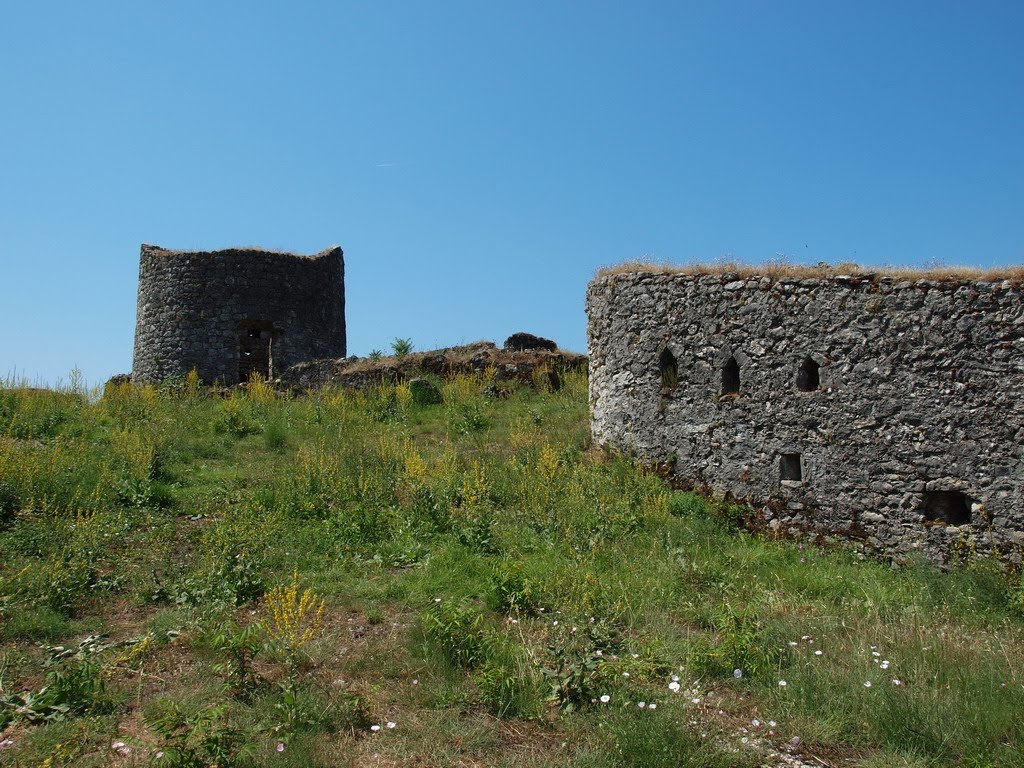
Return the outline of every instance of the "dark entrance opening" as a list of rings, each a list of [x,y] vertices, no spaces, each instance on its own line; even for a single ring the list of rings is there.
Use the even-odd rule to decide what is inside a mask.
[[[780,481],[802,481],[801,453],[783,453],[780,458]]]
[[[678,383],[678,367],[676,358],[667,347],[659,357],[659,368],[661,379],[661,386],[663,394],[670,392],[675,389]]]
[[[238,335],[238,381],[242,383],[247,381],[254,372],[266,379],[272,378],[272,347],[273,333],[270,325],[263,323],[245,323],[240,327]]]
[[[797,374],[796,385],[798,390],[807,392],[819,389],[820,385],[820,377],[819,373],[820,365],[810,357],[806,357],[801,364]]]
[[[722,369],[722,395],[738,395],[740,388],[740,371],[739,364],[734,356],[728,359]]]
[[[971,498],[959,491],[931,491],[925,493],[923,499],[923,510],[924,516],[927,521],[944,523],[950,525],[963,525],[971,522]]]

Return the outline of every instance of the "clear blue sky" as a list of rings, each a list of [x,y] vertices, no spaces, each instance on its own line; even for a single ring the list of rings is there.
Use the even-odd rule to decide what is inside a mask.
[[[585,350],[584,286],[599,266],[640,258],[677,262],[731,257],[754,264],[783,254],[798,262],[854,260],[866,265],[942,263],[992,266],[1024,261],[1024,2],[963,2],[456,2],[45,2],[5,2],[0,21],[0,276],[4,321],[0,336],[0,371],[54,384],[77,364],[93,385],[131,366],[139,244],[204,249],[250,244],[308,253],[336,243],[346,250],[349,352],[363,354],[405,336],[421,349],[532,330],[577,351]]]

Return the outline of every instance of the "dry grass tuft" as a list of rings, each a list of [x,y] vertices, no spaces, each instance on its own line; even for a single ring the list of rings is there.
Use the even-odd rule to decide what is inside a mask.
[[[164,255],[173,256],[181,255],[214,256],[220,254],[249,253],[261,253],[272,254],[284,257],[301,258],[314,260],[333,253],[341,248],[334,244],[314,254],[301,254],[288,251],[281,251],[263,248],[256,246],[236,246],[223,249],[206,250],[170,249],[144,243],[141,249],[146,252],[158,252]]]
[[[887,277],[897,280],[970,281],[996,281],[1009,280],[1015,283],[1024,283],[1024,265],[1010,265],[985,269],[976,267],[936,265],[918,268],[885,266],[877,267],[866,267],[850,262],[831,264],[822,261],[815,265],[804,265],[781,260],[773,260],[757,265],[725,260],[717,262],[692,263],[681,265],[632,261],[599,269],[595,277],[600,278],[614,275],[637,274],[734,275],[739,278],[767,277],[773,280],[788,278],[831,278],[841,276],[875,279]]]

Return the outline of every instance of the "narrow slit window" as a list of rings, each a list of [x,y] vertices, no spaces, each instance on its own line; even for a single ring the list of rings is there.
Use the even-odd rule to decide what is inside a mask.
[[[806,392],[814,391],[820,389],[820,366],[815,360],[808,356],[802,362],[798,370],[796,384],[798,390]]]
[[[967,495],[959,491],[947,491],[925,492],[923,500],[923,510],[926,521],[943,523],[956,526],[970,523],[972,502]]]
[[[661,387],[663,392],[669,392],[675,389],[678,383],[678,367],[676,358],[667,347],[659,357],[659,368],[661,380]]]
[[[783,453],[780,458],[780,481],[802,481],[801,453]]]
[[[736,358],[733,356],[727,360],[722,369],[722,395],[738,395],[740,390],[740,368]]]

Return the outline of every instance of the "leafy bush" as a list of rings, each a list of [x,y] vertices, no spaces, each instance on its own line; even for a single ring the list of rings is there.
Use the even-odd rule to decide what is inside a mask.
[[[525,652],[523,647],[506,638],[492,637],[488,643],[487,659],[474,671],[473,679],[480,693],[481,700],[496,717],[538,718],[545,712],[544,680]]]
[[[211,426],[214,432],[226,434],[239,438],[252,434],[259,434],[263,428],[257,419],[250,401],[243,398],[232,398],[221,401],[218,413],[211,422]]]
[[[613,622],[592,617],[575,623],[575,630],[566,629],[572,622],[567,621],[550,635],[544,652],[542,672],[548,683],[550,700],[558,705],[561,711],[568,713],[590,704],[621,685],[621,672],[612,662],[621,650],[621,633]]]
[[[427,640],[451,665],[471,671],[483,702],[492,713],[500,717],[539,717],[544,709],[544,682],[539,672],[530,662],[523,647],[506,633],[489,622],[481,609],[469,602],[442,601],[420,616],[420,627]]]
[[[509,614],[524,615],[534,614],[539,606],[538,597],[531,582],[525,575],[521,563],[507,561],[503,561],[495,566],[491,580],[492,588],[490,595],[490,607],[494,610]]]
[[[161,738],[160,750],[163,754],[158,764],[170,768],[206,768],[214,764],[220,768],[243,768],[248,765],[255,746],[250,736],[232,723],[228,707],[224,705],[204,708],[192,713],[187,712],[175,702],[165,702],[161,711],[147,718],[147,723]]]
[[[479,608],[468,602],[442,601],[420,616],[420,627],[428,641],[434,645],[450,663],[456,666],[471,669],[481,666],[486,661],[486,634],[484,630],[484,614]]]
[[[264,442],[267,448],[273,450],[281,450],[288,445],[289,432],[287,424],[281,418],[275,418],[268,422],[263,432],[263,436]]]
[[[62,646],[48,647],[49,657],[45,664],[50,670],[46,676],[44,684],[38,691],[27,691],[15,694],[0,695],[0,730],[13,721],[35,723],[59,720],[75,715],[107,711],[112,705],[106,694],[100,653],[105,649],[98,636],[90,636],[81,642],[76,649],[66,649]]]
[[[781,652],[765,637],[760,620],[751,608],[737,608],[727,602],[717,607],[713,620],[714,637],[703,635],[692,645],[689,665],[697,674],[718,677],[733,677],[735,670],[740,670],[743,676],[760,676],[777,667]]]
[[[197,572],[186,575],[168,586],[158,583],[155,588],[148,596],[153,602],[166,601],[208,612],[215,613],[250,603],[262,596],[264,589],[260,559],[240,551],[229,550],[217,555],[210,566]]]
[[[452,432],[461,435],[466,435],[487,430],[491,426],[482,402],[471,401],[459,404],[450,411],[449,420],[449,427]]]

